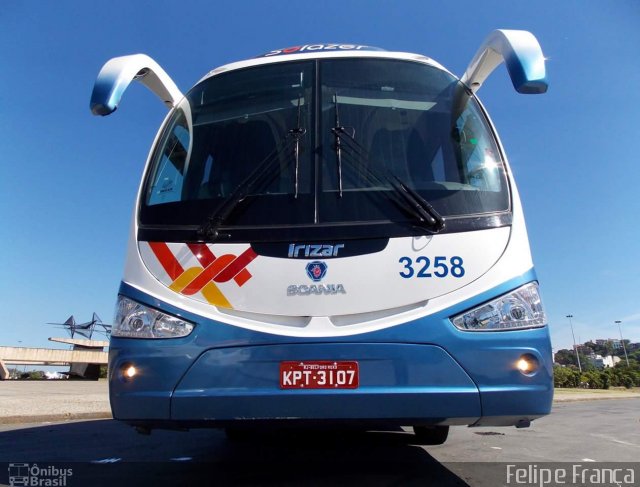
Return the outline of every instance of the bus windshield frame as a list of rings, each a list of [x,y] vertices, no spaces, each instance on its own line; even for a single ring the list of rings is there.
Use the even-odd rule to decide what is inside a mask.
[[[446,71],[425,63],[397,59],[348,57],[315,59],[261,65],[218,74],[198,83],[168,117],[151,157],[143,182],[138,214],[139,240],[187,241],[203,239],[202,227],[213,219],[227,242],[412,236],[428,233],[468,231],[509,225],[511,221],[511,195],[505,162],[490,122],[472,92]],[[444,228],[437,229],[421,224],[419,216],[404,204],[398,188],[403,186],[445,219]]]

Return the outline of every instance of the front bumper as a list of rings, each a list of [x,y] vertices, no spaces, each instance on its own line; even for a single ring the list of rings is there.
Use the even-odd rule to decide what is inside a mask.
[[[183,339],[147,340],[112,337],[109,361],[110,399],[114,418],[133,424],[160,427],[218,426],[250,421],[321,422],[325,421],[374,422],[401,425],[427,424],[510,425],[524,424],[550,412],[553,392],[551,352],[548,328],[501,332],[474,333],[457,330],[449,321],[449,316],[478,303],[461,303],[449,309],[412,322],[371,333],[328,339],[282,337],[252,331],[188,315],[123,284],[120,293],[169,313],[181,315],[198,324],[193,333]],[[292,360],[299,361],[319,360],[358,361],[360,370],[360,386],[356,389],[310,389],[281,390],[279,382],[279,363]],[[524,353],[537,357],[540,367],[534,375],[523,375],[514,365]],[[139,373],[130,381],[120,371],[128,364],[135,365]]]

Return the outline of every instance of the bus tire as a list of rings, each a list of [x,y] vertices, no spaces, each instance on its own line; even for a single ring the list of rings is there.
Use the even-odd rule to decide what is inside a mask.
[[[419,444],[426,445],[442,445],[447,439],[449,431],[449,426],[413,426],[414,434]]]

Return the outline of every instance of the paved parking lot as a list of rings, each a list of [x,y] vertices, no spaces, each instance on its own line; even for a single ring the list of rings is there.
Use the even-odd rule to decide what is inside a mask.
[[[491,486],[506,485],[506,464],[516,462],[545,465],[549,462],[570,462],[574,464],[594,464],[598,462],[637,462],[640,457],[640,398],[555,403],[553,414],[535,421],[530,429],[453,427],[446,445],[431,447],[417,445],[412,434],[403,430],[379,432],[311,431],[263,433],[243,442],[230,442],[219,430],[196,430],[189,432],[154,431],[150,436],[140,436],[129,427],[111,419],[0,425],[0,462],[35,462],[39,465],[64,465],[75,470],[75,478],[69,478],[66,485],[152,485],[156,487],[175,485],[283,485],[402,485]],[[0,463],[0,484],[6,480],[6,468]]]
[[[68,419],[98,419],[111,418],[108,396],[108,384],[106,380],[94,381],[66,381],[44,380],[42,381],[0,381],[0,424],[46,421],[56,421]],[[554,399],[554,403],[600,399],[640,398],[640,388],[630,390],[586,390],[582,389],[556,390]]]
[[[106,380],[94,381],[52,380],[30,381],[7,380],[0,382],[0,423],[17,423],[71,419],[111,418],[108,396],[108,384]]]

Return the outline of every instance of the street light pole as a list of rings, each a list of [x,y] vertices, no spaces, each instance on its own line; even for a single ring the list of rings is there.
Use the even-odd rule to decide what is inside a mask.
[[[574,332],[572,324],[572,320],[573,316],[574,315],[570,314],[565,316],[570,319],[569,320],[572,333],[574,350],[576,355],[578,365],[580,373],[582,373],[581,365],[578,350],[576,344]]]
[[[621,341],[623,348],[627,365],[628,368],[629,366],[629,362],[628,357],[621,330],[621,322],[620,320],[616,320],[615,323],[616,324],[618,325],[620,334]]]

